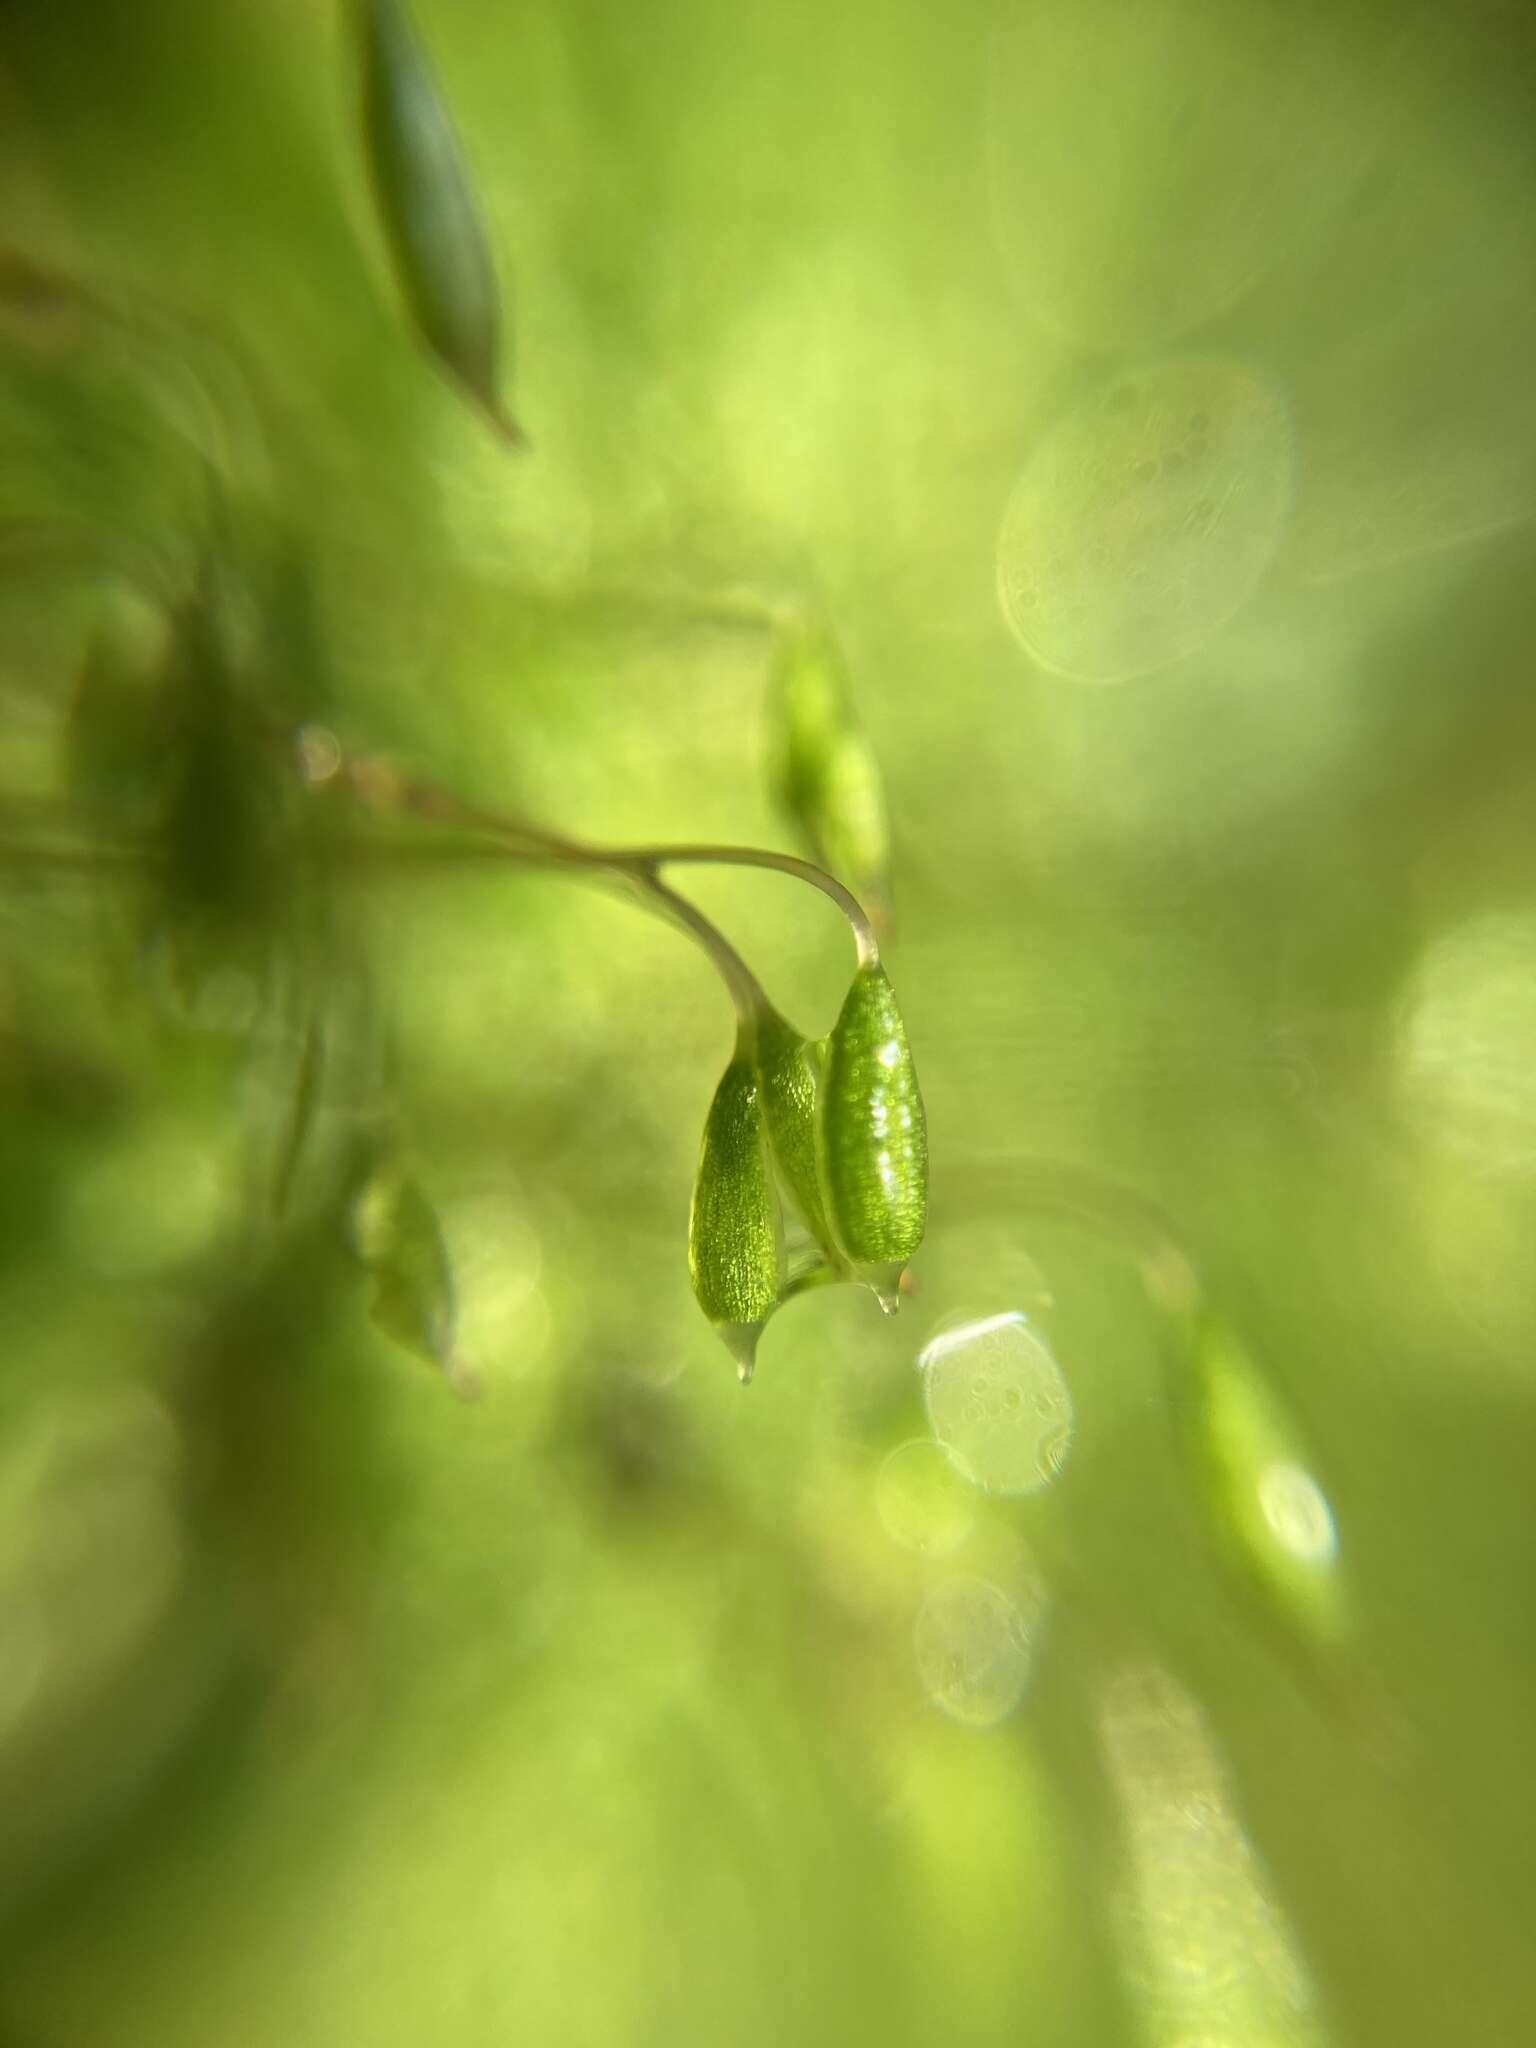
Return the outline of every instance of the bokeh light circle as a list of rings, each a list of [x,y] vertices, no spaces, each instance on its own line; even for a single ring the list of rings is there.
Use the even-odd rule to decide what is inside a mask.
[[[998,588],[1005,619],[1022,646],[1044,668],[1075,680],[1107,684],[1145,674],[1191,654],[1211,639],[1247,603],[1277,552],[1292,498],[1294,461],[1291,422],[1278,396],[1244,368],[1217,360],[1178,359],[1123,374],[1061,418],[1037,444],[1007,504],[997,547]]]
[[[897,1446],[883,1461],[876,1483],[876,1508],[887,1535],[902,1547],[917,1554],[938,1557],[950,1555],[964,1543],[975,1527],[976,1507],[973,1491],[958,1463],[930,1438],[917,1438]]]
[[[919,1359],[929,1426],[961,1475],[987,1492],[1014,1497],[1039,1491],[1059,1476],[1069,1452],[1074,1428],[1074,1406],[1058,1362],[1021,1313],[1010,1311],[941,1331],[925,1347]]]
[[[1401,1012],[1396,1073],[1406,1109],[1421,1129],[1451,1152],[1495,1173],[1524,1176],[1536,1168],[1536,913],[1491,911],[1473,917],[1441,934],[1424,952],[1411,978]]]
[[[1031,1637],[1033,1621],[998,1585],[969,1576],[949,1579],[934,1587],[924,1599],[915,1624],[914,1647],[919,1677],[928,1700],[959,1723],[976,1729],[994,1726],[1016,1708],[1028,1684],[1033,1658]]]

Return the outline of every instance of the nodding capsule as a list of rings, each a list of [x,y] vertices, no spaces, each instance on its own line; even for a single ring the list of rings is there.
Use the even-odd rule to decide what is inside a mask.
[[[895,1272],[918,1250],[925,1228],[928,1166],[925,1111],[900,1011],[884,969],[875,964],[858,970],[829,1039],[822,1099],[822,1155],[828,1218],[842,1256],[854,1267],[889,1269],[889,1289],[894,1300]]]
[[[786,1193],[818,1245],[830,1253],[833,1249],[821,1185],[819,1103],[825,1043],[808,1042],[774,1011],[757,1022],[755,1060],[772,1154]]]
[[[837,641],[825,623],[809,619],[791,628],[779,649],[769,682],[769,719],[775,791],[782,808],[799,831],[815,858],[857,895],[879,920],[890,901],[890,838],[883,783],[877,758],[854,707],[845,662]]]
[[[706,1119],[690,1214],[689,1265],[695,1298],[736,1358],[743,1382],[751,1377],[758,1335],[779,1301],[786,1274],[780,1204],[771,1176],[761,1090],[750,1056],[739,1047],[716,1089]]]
[[[402,0],[356,0],[357,32],[360,40],[364,134],[374,194],[398,284],[419,338],[508,443],[522,444],[526,438],[504,407],[500,391],[504,317],[492,254],[467,163],[443,95]]]

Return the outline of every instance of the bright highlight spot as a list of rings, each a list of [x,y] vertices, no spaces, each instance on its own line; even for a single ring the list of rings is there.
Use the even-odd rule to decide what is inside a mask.
[[[994,1726],[1015,1709],[1028,1683],[1032,1662],[1032,1635],[1039,1621],[1039,1609],[1027,1614],[996,1585],[971,1576],[944,1581],[927,1594],[916,1620],[914,1643],[918,1675],[929,1700],[958,1722],[977,1729]]]
[[[341,748],[335,734],[322,724],[310,723],[300,728],[295,741],[301,772],[311,785],[320,785],[333,779],[341,766]]]
[[[458,1313],[455,1352],[471,1383],[524,1380],[542,1369],[549,1336],[550,1312],[541,1284],[542,1244],[519,1191],[510,1184],[490,1182],[445,1201],[441,1221],[453,1266]],[[659,1383],[681,1372],[682,1358],[669,1355],[655,1363],[646,1376]]]
[[[1536,913],[1489,912],[1456,927],[1437,940],[1421,959],[1407,992],[1398,1044],[1398,1079],[1408,1110],[1424,1129],[1446,1147],[1487,1168],[1518,1175],[1536,1170]]]
[[[1306,1967],[1232,1801],[1222,1760],[1197,1703],[1164,1671],[1150,1667],[1128,1673],[1107,1689],[1101,1704],[1101,1731],[1109,1777],[1122,1809],[1126,1849],[1119,1913],[1121,1944],[1134,2005],[1144,2017],[1149,2048],[1322,2048],[1324,2037]]]
[[[1144,674],[1188,655],[1209,641],[1248,601],[1278,550],[1292,493],[1293,451],[1289,419],[1276,396],[1243,369],[1214,360],[1165,362],[1121,377],[1057,422],[1037,445],[1009,501],[998,541],[997,572],[1003,615],[1025,650],[1047,669],[1076,680],[1106,684]]]
[[[1265,1468],[1258,1481],[1259,1504],[1270,1529],[1285,1548],[1303,1564],[1330,1564],[1336,1558],[1338,1547],[1337,1530],[1330,1505],[1321,1489],[1305,1469],[1295,1464],[1278,1463]]]
[[[941,1332],[924,1349],[918,1360],[930,1428],[962,1476],[990,1493],[1013,1496],[1036,1492],[1058,1477],[1068,1455],[1075,1423],[1071,1396],[1057,1362],[1020,1312],[1011,1311]]]

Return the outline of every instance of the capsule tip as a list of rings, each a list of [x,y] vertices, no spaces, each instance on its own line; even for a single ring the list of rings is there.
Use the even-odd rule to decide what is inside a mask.
[[[883,1312],[889,1316],[899,1312],[903,1296],[911,1292],[906,1267],[898,1261],[861,1268],[858,1276],[875,1296]]]
[[[499,404],[486,405],[486,414],[493,428],[505,446],[516,453],[528,452],[532,446],[530,438],[525,429]]]
[[[739,1382],[745,1387],[754,1377],[757,1345],[764,1325],[762,1321],[750,1322],[724,1322],[716,1325],[717,1332],[736,1361]]]

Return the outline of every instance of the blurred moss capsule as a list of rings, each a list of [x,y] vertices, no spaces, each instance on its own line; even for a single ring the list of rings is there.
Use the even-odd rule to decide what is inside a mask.
[[[359,0],[365,133],[374,191],[400,287],[420,338],[508,441],[520,443],[524,437],[501,401],[502,309],[490,247],[464,155],[443,96],[402,0]]]
[[[852,1265],[885,1269],[874,1281],[885,1306],[894,1307],[897,1270],[917,1251],[924,1233],[927,1191],[927,1148],[925,1112],[900,1012],[884,969],[875,964],[857,972],[829,1040],[822,1110],[822,1157],[829,1219],[841,1252]]]
[[[1312,1651],[1338,1643],[1349,1633],[1349,1614],[1334,1517],[1328,1499],[1309,1468],[1309,1458],[1295,1426],[1255,1360],[1225,1317],[1201,1304],[1190,1323],[1184,1363],[1181,1427],[1202,1508],[1216,1543],[1247,1592],[1281,1628],[1294,1646]]]
[[[752,1377],[757,1341],[764,1323],[777,1305],[785,1274],[781,1211],[770,1174],[762,1091],[750,1057],[739,1047],[716,1090],[707,1115],[690,1217],[689,1266],[696,1299],[735,1357],[743,1383]]]
[[[454,1373],[457,1306],[452,1266],[436,1211],[416,1177],[392,1165],[375,1174],[358,1199],[353,1216],[356,1248],[373,1281],[370,1318],[383,1334],[451,1377]]]
[[[787,1194],[819,1245],[832,1248],[822,1193],[819,1154],[819,1096],[825,1044],[806,1041],[775,1011],[757,1022],[756,1065],[772,1154]]]
[[[853,706],[844,657],[830,629],[820,622],[805,622],[789,632],[780,649],[770,676],[769,715],[777,797],[816,858],[870,906],[878,910],[890,902],[890,844],[884,791],[878,761]]]

